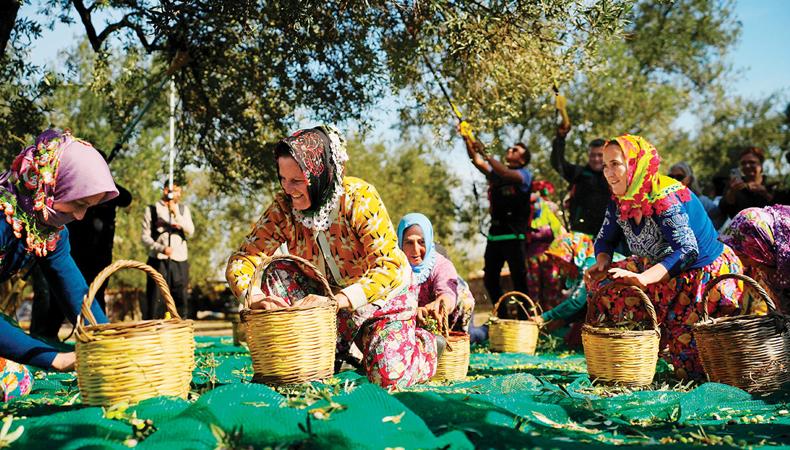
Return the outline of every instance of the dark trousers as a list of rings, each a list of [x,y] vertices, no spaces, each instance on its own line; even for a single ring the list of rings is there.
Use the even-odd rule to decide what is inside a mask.
[[[149,257],[147,263],[161,274],[164,278],[169,288],[179,314],[183,318],[189,318],[190,314],[187,291],[189,279],[189,265],[187,261],[173,261],[168,259],[164,260]],[[141,311],[143,320],[159,319],[164,317],[165,307],[163,300],[160,295],[159,288],[151,277],[148,277],[146,287],[146,295],[141,304]]]
[[[522,240],[505,240],[503,241],[488,241],[484,256],[484,284],[493,304],[503,295],[503,293],[500,282],[500,274],[505,262],[507,262],[510,272],[514,290],[527,294],[526,241]],[[519,307],[519,317],[523,314]],[[501,311],[505,309],[500,306]]]

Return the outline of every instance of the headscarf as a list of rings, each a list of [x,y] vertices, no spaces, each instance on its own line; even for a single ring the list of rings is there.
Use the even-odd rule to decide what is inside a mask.
[[[613,141],[618,143],[623,152],[627,168],[627,185],[625,194],[621,196],[614,196],[618,206],[620,220],[625,220],[636,217],[637,212],[641,211],[642,215],[647,216],[665,211],[673,205],[690,200],[690,192],[683,184],[667,176],[659,174],[660,159],[657,149],[642,137],[631,135],[623,135],[610,140],[607,145]]]
[[[769,281],[781,289],[790,289],[790,206],[784,205],[776,205],[763,208],[747,208],[738,213],[721,234],[719,239],[738,253],[746,256],[762,264],[776,269],[775,274]]]
[[[576,266],[582,272],[586,267],[590,258],[593,263],[595,258],[594,245],[592,238],[586,234],[578,232],[570,232],[561,234],[554,239],[546,253],[547,255],[555,257],[569,264]]]
[[[699,185],[695,176],[692,168],[685,162],[678,162],[670,167],[669,172],[675,169],[678,169],[684,173],[686,177],[690,177],[691,181],[687,187],[696,194],[700,193]]]
[[[344,165],[348,158],[345,139],[336,128],[330,125],[322,125],[316,128],[299,130],[278,143],[276,149],[285,149],[296,161],[300,167],[308,184],[308,195],[311,203],[309,208],[303,211],[293,210],[294,216],[307,227],[319,231],[328,229],[332,213],[344,191],[343,184],[343,177]]]
[[[412,226],[416,225],[421,228],[426,249],[426,252],[422,262],[417,265],[410,264],[415,277],[415,282],[420,285],[427,280],[431,273],[436,262],[436,254],[434,240],[433,228],[429,219],[421,213],[409,213],[404,216],[398,224],[397,233],[400,246],[402,248],[404,242],[403,237],[406,229]]]
[[[72,219],[71,215],[53,210],[54,204],[67,202],[104,193],[101,203],[118,196],[118,192],[106,163],[101,155],[87,142],[74,138],[69,132],[50,129],[40,134],[34,144],[24,149],[15,159],[10,170],[0,175],[0,204],[5,214],[5,219],[12,227],[15,236],[21,240],[24,230],[26,251],[40,257],[55,249],[64,224]]]

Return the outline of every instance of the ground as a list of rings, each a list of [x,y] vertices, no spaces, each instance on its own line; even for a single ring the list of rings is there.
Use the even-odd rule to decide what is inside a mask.
[[[671,380],[667,366],[660,362],[654,385],[640,390],[596,386],[589,382],[583,354],[565,351],[554,337],[543,337],[538,355],[492,354],[482,347],[473,350],[468,379],[453,383],[430,383],[391,393],[371,384],[359,372],[345,371],[325,382],[274,388],[249,382],[253,375],[249,354],[244,347],[234,346],[230,336],[197,336],[197,365],[194,372],[190,399],[154,398],[135,405],[105,409],[81,405],[75,375],[37,372],[32,395],[3,405],[0,411],[7,426],[0,434],[0,447],[53,449],[60,448],[267,448],[561,448],[629,446],[684,447],[710,445],[733,447],[776,447],[790,444],[790,395],[782,393],[769,397],[755,397],[739,389],[716,383],[688,385]],[[203,324],[200,329],[216,335],[229,332],[228,327]],[[17,438],[13,432],[25,427]]]

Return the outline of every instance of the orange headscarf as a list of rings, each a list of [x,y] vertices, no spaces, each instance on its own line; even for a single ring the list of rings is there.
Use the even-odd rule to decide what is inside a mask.
[[[614,197],[618,204],[619,217],[623,220],[635,217],[639,210],[645,216],[661,213],[679,202],[686,202],[690,200],[690,192],[683,184],[667,176],[659,174],[660,157],[656,148],[641,136],[624,135],[612,139],[608,142],[616,141],[622,150],[627,167],[627,187],[624,195]]]

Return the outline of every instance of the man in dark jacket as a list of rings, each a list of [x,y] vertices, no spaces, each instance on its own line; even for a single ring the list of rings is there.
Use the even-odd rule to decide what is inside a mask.
[[[571,230],[584,233],[595,237],[600,229],[611,196],[609,188],[603,174],[603,149],[605,141],[599,138],[590,142],[588,149],[588,163],[584,166],[571,163],[565,159],[565,138],[571,127],[564,128],[560,126],[553,142],[550,161],[552,166],[564,179],[570,183],[570,205],[568,210]]]

